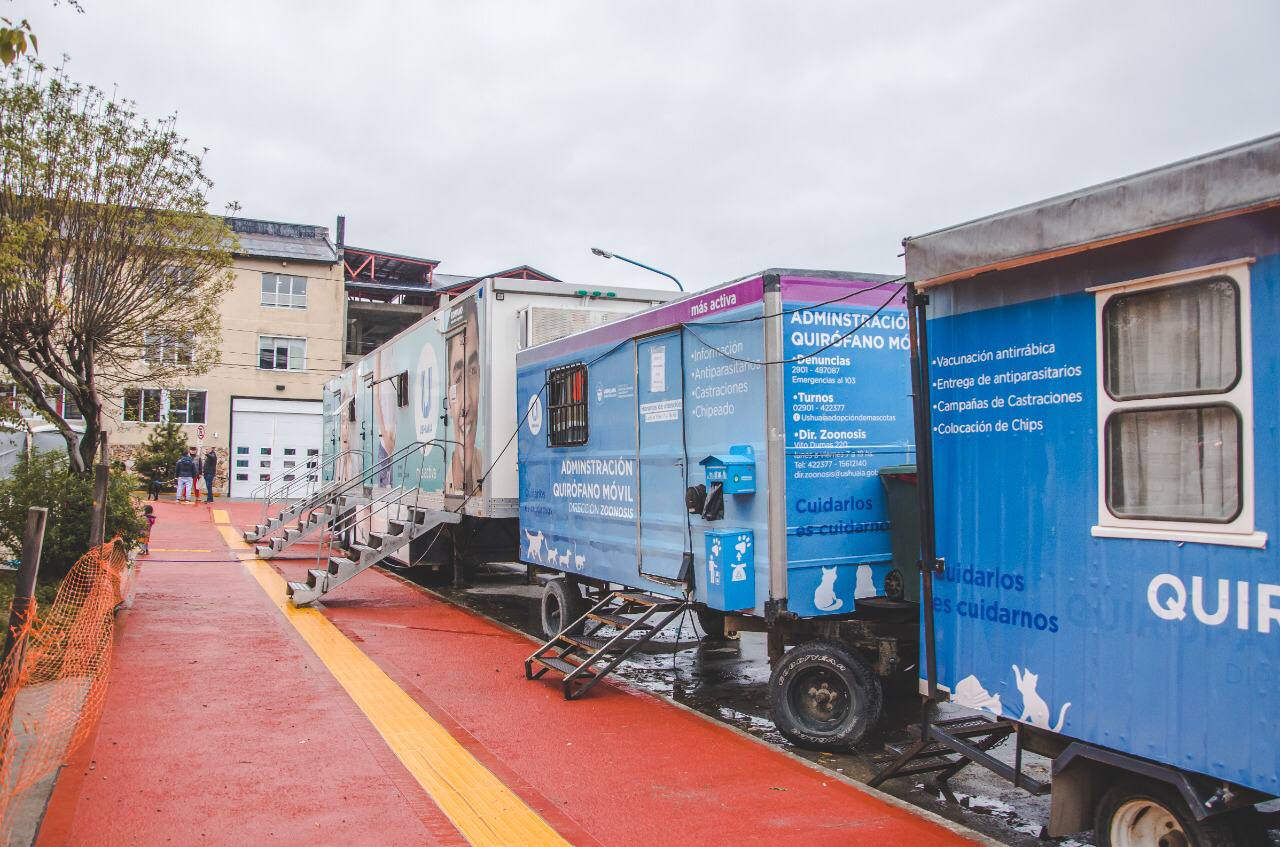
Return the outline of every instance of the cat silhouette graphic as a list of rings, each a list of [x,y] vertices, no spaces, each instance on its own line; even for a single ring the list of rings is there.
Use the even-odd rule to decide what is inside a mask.
[[[1072,703],[1064,703],[1059,712],[1057,724],[1051,727],[1049,723],[1050,717],[1050,708],[1045,700],[1036,690],[1039,677],[1028,669],[1022,670],[1015,664],[1012,668],[1015,678],[1016,685],[1023,699],[1023,712],[1017,720],[1055,732],[1060,732],[1065,722],[1065,715]]]
[[[532,533],[527,529],[523,531],[526,537],[528,544],[526,558],[542,563],[543,548],[545,537],[541,530],[536,533]]]
[[[580,571],[584,569],[586,563],[585,556],[574,553],[574,564],[576,569]]]
[[[835,584],[838,573],[838,567],[822,567],[821,581],[815,592],[814,599],[814,606],[821,611],[830,612],[838,610],[843,606],[843,600],[836,597],[835,590]]]
[[[555,548],[548,547],[545,554],[545,558],[543,561],[545,564],[554,565],[556,564],[559,551]]]

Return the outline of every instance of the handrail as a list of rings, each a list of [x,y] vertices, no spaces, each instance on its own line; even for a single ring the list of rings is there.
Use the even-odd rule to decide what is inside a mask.
[[[281,498],[285,492],[301,482],[308,481],[322,473],[341,459],[352,454],[362,452],[354,449],[348,449],[312,465],[312,459],[317,457],[308,457],[308,461],[304,469],[306,473],[301,477],[293,480],[283,480],[284,486],[280,487],[282,480],[278,479],[264,482],[252,489],[249,495],[251,499],[258,499],[259,493],[265,491],[261,496],[269,503]]]
[[[302,498],[296,506],[299,510],[299,514],[308,510],[319,504],[321,500],[327,500],[335,498],[357,487],[361,487],[383,470],[393,465],[405,456],[431,442],[415,441],[401,448],[391,455],[384,458],[370,467],[364,470],[357,476],[336,487],[328,487]]]
[[[387,511],[393,506],[405,505],[404,501],[409,493],[403,484],[391,488],[384,494],[376,498],[364,507],[356,507],[348,518],[337,519],[329,525],[327,538],[322,540],[317,550],[317,568],[332,555],[335,540],[341,534],[367,521],[371,524],[373,516]],[[413,505],[414,513],[411,517],[411,521],[416,521],[422,492],[422,478],[426,462],[426,452],[423,448],[436,447],[445,452],[444,447],[435,439],[424,441],[416,441],[407,448],[408,452],[397,451],[397,462],[406,462],[415,451],[420,457],[417,481],[413,489],[414,500]]]
[[[319,484],[319,489],[325,488],[320,478],[327,469],[343,458],[361,452],[356,450],[348,449],[313,465],[309,459],[304,473],[297,475],[291,480],[285,480],[283,488],[270,488],[262,495],[264,524],[269,520],[272,506],[277,502],[289,499],[290,490],[296,485],[309,485],[314,482]],[[251,497],[264,486],[260,485],[251,492]],[[273,482],[269,481],[262,485],[271,486]],[[307,497],[304,490],[297,493]],[[312,495],[319,492],[312,490]]]

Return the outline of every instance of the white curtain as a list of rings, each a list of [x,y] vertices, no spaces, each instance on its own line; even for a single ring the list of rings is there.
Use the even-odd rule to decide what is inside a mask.
[[[1239,424],[1236,411],[1223,405],[1197,408],[1122,412],[1112,415],[1107,429],[1110,448],[1110,506],[1118,516],[1157,517],[1188,520],[1228,520],[1238,511]]]
[[[1187,409],[1142,409],[1138,402],[1114,412],[1108,423],[1110,506],[1120,516],[1202,520],[1228,520],[1238,510],[1239,416],[1231,407],[1213,404],[1213,396],[1186,396]],[[1204,394],[1226,391],[1235,383],[1238,371],[1237,288],[1228,280],[1214,279],[1116,297],[1106,310],[1106,370],[1108,391],[1118,400]]]
[[[1106,310],[1107,332],[1107,386],[1116,399],[1226,390],[1234,383],[1237,371],[1237,291],[1233,283],[1220,278],[1116,297]]]

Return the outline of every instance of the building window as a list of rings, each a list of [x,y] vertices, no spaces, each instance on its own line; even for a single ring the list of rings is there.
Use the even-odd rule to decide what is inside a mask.
[[[61,414],[65,421],[83,421],[84,417],[75,400],[69,396],[64,389],[61,395],[62,399],[61,406]]]
[[[167,392],[168,398],[168,419],[179,423],[196,424],[206,423],[206,392],[193,390],[173,390]]]
[[[300,371],[306,369],[306,338],[259,336],[259,369]]]
[[[154,424],[168,419],[184,424],[198,424],[206,422],[206,392],[201,390],[175,390],[144,388],[126,388],[123,393],[122,420]]]
[[[237,473],[234,478],[238,481],[248,481],[249,475],[245,473]]]
[[[1254,544],[1252,495],[1252,403],[1248,322],[1248,266],[1241,264],[1100,289],[1099,442],[1102,469],[1098,535],[1206,540],[1212,543]]]
[[[249,452],[249,447],[245,446],[237,446],[236,451],[237,455],[247,455]]]
[[[142,359],[146,363],[154,365],[171,364],[191,364],[193,360],[193,347],[192,334],[188,332],[178,333],[167,333],[148,331],[144,333],[144,343]]]
[[[271,307],[294,308],[306,309],[307,303],[307,278],[301,276],[271,273],[264,273],[262,277],[261,290],[261,305]]]
[[[247,468],[249,465],[249,461],[242,459],[237,459],[235,462],[235,466],[238,468]]]
[[[588,443],[587,370],[585,365],[577,364],[548,371],[549,419],[548,437],[550,446],[576,446]]]

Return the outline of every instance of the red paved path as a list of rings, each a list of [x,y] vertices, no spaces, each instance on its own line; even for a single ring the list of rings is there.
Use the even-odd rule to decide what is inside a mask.
[[[461,839],[238,563],[146,563],[138,581],[137,602],[123,620],[101,731],[59,781],[40,844],[308,843],[457,844]],[[949,830],[658,698],[601,684],[583,701],[565,702],[555,684],[524,681],[522,661],[532,648],[531,641],[374,570],[339,588],[326,601],[325,614],[416,701],[571,842],[609,847],[789,843],[871,845],[972,844]],[[200,547],[226,552],[203,507],[163,507],[152,547]],[[238,525],[252,523],[258,515],[248,504],[223,505]],[[308,567],[301,561],[277,564],[292,579]],[[199,554],[156,553],[153,558],[198,558]]]

